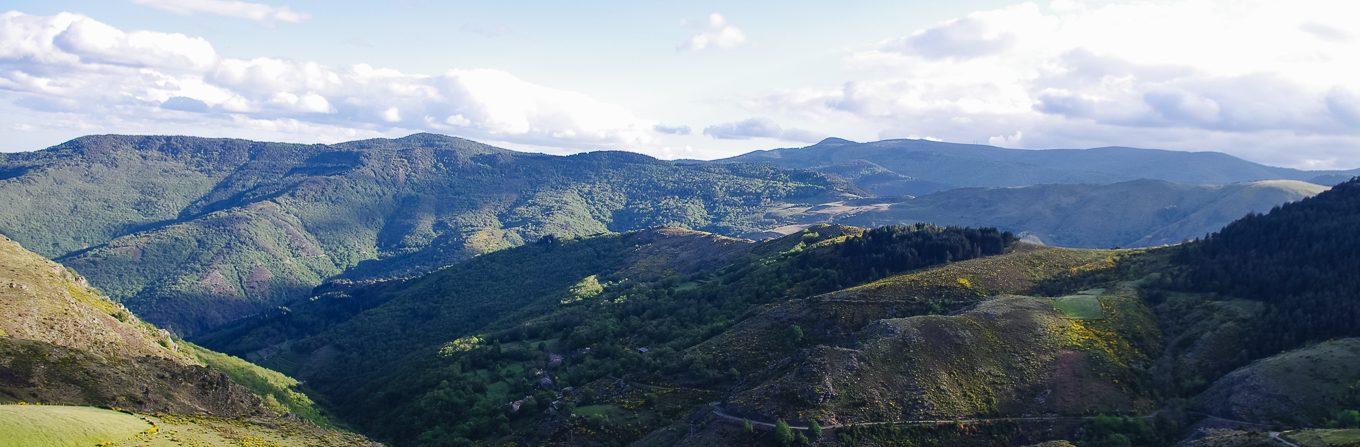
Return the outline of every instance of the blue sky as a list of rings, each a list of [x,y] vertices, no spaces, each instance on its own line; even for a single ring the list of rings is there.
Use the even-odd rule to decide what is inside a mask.
[[[1270,2],[1197,0],[1184,2],[1071,1],[843,2],[548,2],[116,0],[88,1],[0,1],[0,88],[0,150],[33,150],[88,133],[179,133],[321,143],[432,130],[522,149],[559,153],[616,147],[666,158],[715,158],[763,148],[806,145],[828,135],[855,139],[926,138],[1027,148],[1119,145],[1225,151],[1253,160],[1281,165],[1323,168],[1360,166],[1360,88],[1360,47],[1352,26],[1360,17],[1348,1]]]

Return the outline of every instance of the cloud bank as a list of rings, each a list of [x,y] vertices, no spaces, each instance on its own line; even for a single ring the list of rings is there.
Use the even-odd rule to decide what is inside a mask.
[[[744,120],[715,124],[707,127],[703,130],[704,134],[717,139],[725,139],[742,140],[756,138],[768,138],[800,142],[815,142],[824,137],[810,131],[799,129],[785,128],[767,118],[750,118]]]
[[[182,34],[121,30],[82,15],[66,13],[41,17],[11,11],[0,16],[0,92],[15,105],[28,110],[57,114],[90,128],[109,129],[174,128],[176,122],[276,132],[300,132],[312,140],[331,134],[334,139],[415,130],[430,130],[499,141],[587,148],[649,144],[657,134],[656,123],[636,116],[621,106],[598,101],[584,94],[539,85],[495,69],[454,69],[433,75],[413,74],[361,64],[337,68],[313,62],[265,58],[243,59],[221,57],[207,40]]]
[[[748,103],[749,110],[842,128],[858,126],[878,129],[878,137],[928,136],[952,141],[1001,143],[1019,147],[1085,147],[1116,144],[1223,150],[1266,162],[1307,167],[1350,166],[1360,161],[1360,83],[1360,43],[1349,29],[1360,13],[1360,6],[1334,1],[1291,2],[1194,0],[1183,2],[1096,3],[1057,1],[1044,5],[1029,3],[974,13],[876,43],[848,55],[843,62],[854,78],[835,86],[813,86],[770,93]]]

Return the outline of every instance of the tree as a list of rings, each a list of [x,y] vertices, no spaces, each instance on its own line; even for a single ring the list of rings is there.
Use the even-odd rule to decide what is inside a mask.
[[[743,428],[744,432],[749,434],[754,433],[754,427],[749,419],[743,419]]]
[[[801,346],[804,340],[805,334],[801,326],[795,324],[788,327],[788,340],[792,346]]]
[[[1344,428],[1360,428],[1360,411],[1351,409],[1353,410],[1345,410],[1338,413],[1337,418],[1337,425]]]
[[[794,442],[795,436],[789,424],[784,419],[777,419],[774,430],[777,442],[782,446],[789,446]]]
[[[822,435],[822,428],[816,420],[812,420],[809,424],[809,431],[811,439],[816,440],[820,439]]]

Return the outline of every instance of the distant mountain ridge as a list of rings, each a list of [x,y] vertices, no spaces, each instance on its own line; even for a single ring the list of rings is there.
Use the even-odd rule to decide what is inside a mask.
[[[860,143],[838,138],[829,138],[811,146],[756,151],[725,159],[717,162],[764,162],[783,167],[810,169],[842,178],[869,193],[880,196],[915,195],[962,187],[1004,187],[1056,183],[1111,183],[1139,179],[1150,179],[1193,184],[1220,184],[1278,179],[1298,180],[1330,185],[1360,174],[1360,169],[1345,171],[1308,171],[1263,165],[1218,152],[1193,152],[1122,147],[1107,147],[1087,149],[1009,149],[992,146],[905,139]],[[846,170],[863,172],[846,174]],[[872,169],[851,169],[858,166]]]
[[[361,281],[415,276],[484,253],[524,244],[547,235],[570,237],[674,225],[737,237],[754,237],[805,219],[787,211],[858,199],[897,204],[898,197],[960,186],[1019,186],[1080,183],[1100,185],[1142,175],[1193,183],[1331,175],[1263,166],[1221,154],[1125,149],[1034,151],[904,140],[861,144],[833,138],[808,148],[762,151],[716,162],[666,161],[631,152],[608,151],[559,156],[512,151],[456,137],[416,133],[402,138],[361,140],[335,144],[296,144],[175,136],[93,135],[34,152],[0,155],[0,231],[41,254],[77,268],[103,291],[153,323],[186,336],[301,299],[325,281]],[[1002,222],[991,212],[964,216],[952,209],[914,216],[891,210],[863,223],[939,220],[989,226],[1063,217],[1032,206]],[[1102,246],[1172,241],[1188,232],[1172,229],[1157,240],[1125,237],[1041,236],[1048,243]],[[1296,195],[1265,194],[1247,206],[1219,208],[1227,213],[1193,226],[1194,235],[1243,213],[1294,199]],[[1130,206],[1149,201],[1112,202],[1100,207],[1066,208],[1092,214],[1089,219],[1133,211]],[[1186,203],[1194,188],[1167,188],[1164,203]],[[981,203],[1004,200],[1009,191],[972,192]],[[1076,195],[1089,187],[1063,186]],[[1039,233],[1043,228],[1014,228]]]
[[[454,137],[418,134],[398,139],[372,139],[325,146],[166,136],[89,136],[38,152],[4,155],[0,164],[9,177],[0,181],[0,232],[83,272],[98,287],[149,320],[184,335],[299,299],[322,281],[343,274],[349,279],[388,278],[418,274],[477,255],[553,235],[565,237],[673,225],[739,235],[777,224],[763,215],[770,206],[840,195],[839,185],[816,173],[754,165],[674,163],[626,152],[599,152],[560,156],[510,151]]]
[[[1324,186],[1293,180],[1271,180],[1221,185],[1189,185],[1157,180],[1134,180],[1109,184],[1054,184],[1004,188],[962,188],[933,193],[834,220],[849,225],[872,226],[906,222],[926,222],[962,226],[993,225],[1056,246],[1098,248],[1151,246],[1177,243],[1204,236],[1249,213],[1263,213],[1278,205],[1310,197],[1326,190]]]

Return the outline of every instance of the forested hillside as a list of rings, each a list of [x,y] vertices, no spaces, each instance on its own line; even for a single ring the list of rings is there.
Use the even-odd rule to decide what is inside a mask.
[[[634,378],[657,377],[699,389],[718,390],[738,377],[708,356],[694,354],[689,348],[723,331],[759,306],[834,290],[905,270],[997,254],[1012,244],[1012,236],[998,231],[918,226],[862,230],[846,227],[825,227],[759,244],[686,231],[668,230],[537,243],[484,256],[404,284],[386,285],[319,300],[369,302],[367,311],[335,319],[332,303],[300,309],[204,341],[303,377],[351,421],[401,445],[434,445],[461,440],[556,439],[569,433],[533,433],[544,414],[571,415],[562,405],[586,405],[591,402],[571,390],[608,385],[618,373]],[[647,406],[625,425],[638,436],[657,428],[706,395],[706,391]],[[451,411],[463,417],[447,419]]]
[[[1134,175],[1198,183],[1340,175],[1266,167],[1219,154],[1120,149],[1029,151],[899,140],[862,144],[832,139],[810,148],[758,152],[719,162],[663,161],[623,151],[554,156],[511,151],[453,137],[419,133],[403,138],[309,145],[184,137],[102,135],[83,137],[43,151],[0,155],[0,227],[0,232],[83,272],[98,288],[144,317],[182,335],[196,334],[303,298],[317,285],[411,277],[478,255],[530,242],[547,235],[571,237],[673,225],[738,237],[763,237],[812,223],[843,222],[870,226],[923,221],[1002,228],[1022,232],[1050,244],[1095,247],[1155,245],[1203,234],[1242,214],[1313,194],[1320,188],[1302,183],[1271,182],[1217,187],[1148,182],[1102,185]],[[1008,186],[1078,182],[1094,185],[1037,185],[1026,188],[948,191],[919,198],[879,197],[969,185]]]
[[[780,238],[756,243],[676,230],[562,240],[556,238],[484,256],[411,281],[328,289],[300,307],[252,320],[204,338],[207,343],[304,377],[345,419],[396,445],[534,444],[597,445],[777,445],[803,442],[819,445],[1011,445],[1061,439],[1084,445],[1250,445],[1270,438],[1254,427],[1270,427],[1293,439],[1351,436],[1360,394],[1354,394],[1356,349],[1354,335],[1346,275],[1353,246],[1331,235],[1355,221],[1356,181],[1303,201],[1241,220],[1203,241],[1152,250],[1071,250],[1016,243],[1006,232],[925,226],[864,229],[821,225]],[[1259,279],[1238,271],[1257,267]],[[1292,274],[1310,280],[1288,285]]]
[[[1227,296],[1263,302],[1267,311],[1257,329],[1261,342],[1252,346],[1255,353],[1270,353],[1306,342],[1336,337],[1360,336],[1360,274],[1360,238],[1353,229],[1360,228],[1360,179],[1353,179],[1315,197],[1281,206],[1266,214],[1256,214],[1243,218],[1201,241],[1186,245],[1176,251],[1176,260],[1185,266],[1182,274],[1168,280],[1172,287],[1214,292]]]
[[[6,156],[0,195],[9,206],[0,211],[0,232],[34,246],[83,272],[97,286],[144,317],[186,335],[298,299],[327,278],[343,274],[350,280],[414,275],[479,254],[521,244],[550,234],[565,237],[670,225],[737,234],[771,226],[763,211],[782,202],[836,195],[836,186],[816,174],[745,165],[677,164],[625,152],[599,152],[562,157],[508,151],[457,138],[420,134],[396,140],[370,140],[331,145],[293,145],[180,137],[99,136],[82,138],[44,151]]]

